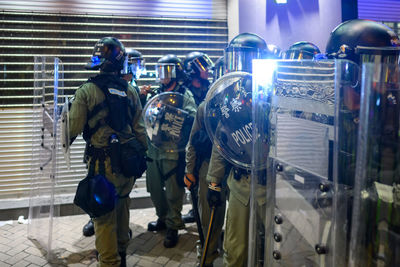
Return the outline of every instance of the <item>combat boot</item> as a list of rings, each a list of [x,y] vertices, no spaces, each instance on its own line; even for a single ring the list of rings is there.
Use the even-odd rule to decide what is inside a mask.
[[[121,258],[120,267],[126,267],[126,252],[119,252],[120,258]]]
[[[168,228],[167,231],[164,241],[164,247],[169,248],[175,247],[178,242],[179,237],[178,236],[178,230]]]
[[[83,231],[83,235],[87,237],[93,236],[95,232],[94,229],[94,223],[92,219],[90,219],[88,223],[85,226],[84,224]]]
[[[156,220],[158,221],[153,221],[148,223],[148,231],[160,231],[166,229],[166,225],[164,221],[162,221],[159,219]]]

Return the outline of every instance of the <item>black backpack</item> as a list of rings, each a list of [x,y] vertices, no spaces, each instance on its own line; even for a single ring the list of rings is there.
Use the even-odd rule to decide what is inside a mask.
[[[114,75],[101,74],[91,78],[86,82],[94,83],[101,89],[105,96],[105,100],[101,103],[95,106],[88,116],[88,121],[101,110],[108,107],[108,114],[104,121],[99,120],[95,126],[91,129],[87,123],[83,135],[86,142],[90,142],[90,137],[102,126],[106,124],[116,132],[121,132],[126,126],[132,122],[133,117],[135,110],[133,103],[128,97],[127,92],[128,82]],[[124,136],[131,140],[122,145],[118,142],[119,147],[115,150],[119,151],[111,156],[111,160],[113,171],[120,172],[126,177],[140,177],[146,169],[145,147],[135,138],[129,138],[132,136]]]
[[[85,127],[83,135],[84,139],[88,142],[93,134],[102,126],[106,124],[117,132],[122,131],[132,120],[135,109],[133,103],[128,97],[127,92],[128,82],[114,75],[101,74],[91,78],[86,82],[96,84],[101,89],[105,96],[105,100],[101,103],[95,106],[92,111],[88,115],[88,121],[100,111],[108,107],[108,115],[104,121],[98,121],[94,128],[90,128],[88,124]]]

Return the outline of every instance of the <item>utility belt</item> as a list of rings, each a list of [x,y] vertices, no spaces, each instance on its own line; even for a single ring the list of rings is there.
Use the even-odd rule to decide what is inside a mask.
[[[166,180],[170,178],[173,174],[176,174],[176,181],[179,186],[183,188],[185,188],[184,178],[186,162],[185,161],[185,152],[183,151],[179,152],[178,153],[178,163],[176,167],[175,167],[163,176],[164,180]]]
[[[86,143],[85,152],[85,156],[87,157],[94,158],[98,159],[102,161],[106,161],[105,160],[108,155],[110,158],[110,149],[109,147],[103,148],[97,148],[90,144],[91,143]]]
[[[146,169],[146,160],[145,149],[141,143],[137,140],[135,138],[123,144],[120,144],[117,135],[112,135],[110,138],[110,143],[108,147],[102,148],[96,148],[88,142],[85,149],[85,158],[87,162],[89,157],[93,160],[99,160],[101,164],[103,164],[107,156],[110,158],[112,172],[117,174],[121,174],[128,178],[136,178],[141,177]],[[91,167],[89,166],[89,172]]]
[[[252,171],[247,169],[236,167],[238,166],[233,166],[233,178],[238,181],[243,177],[241,176],[246,176],[251,175]],[[257,171],[258,184],[265,186],[266,184],[267,176],[266,169],[262,169],[262,170]]]

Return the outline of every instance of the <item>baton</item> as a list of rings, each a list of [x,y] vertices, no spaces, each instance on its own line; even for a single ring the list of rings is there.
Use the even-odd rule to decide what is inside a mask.
[[[204,267],[206,257],[208,248],[209,238],[210,238],[213,225],[214,221],[214,215],[216,207],[214,205],[211,210],[210,220],[208,229],[206,238],[205,243],[203,247],[203,253],[202,255],[200,267]]]
[[[204,235],[200,219],[200,217],[198,209],[198,200],[196,192],[197,192],[197,186],[193,187],[192,186],[189,190],[191,194],[192,204],[194,215],[195,220],[196,222],[197,228],[199,235],[200,242],[202,248],[204,245]]]

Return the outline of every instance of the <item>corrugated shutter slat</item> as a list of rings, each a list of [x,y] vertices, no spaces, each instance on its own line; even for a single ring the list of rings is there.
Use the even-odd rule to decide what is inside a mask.
[[[22,11],[4,11],[0,14],[2,20],[0,32],[0,120],[0,199],[28,197],[31,176],[30,165],[32,158],[32,139],[40,136],[42,130],[33,127],[32,110],[34,82],[34,56],[59,57],[64,65],[63,91],[65,95],[72,96],[77,87],[97,72],[84,70],[85,64],[90,58],[94,43],[104,36],[113,36],[121,40],[126,47],[131,47],[141,51],[144,56],[149,73],[154,73],[154,65],[160,57],[169,53],[176,53],[181,59],[189,52],[197,50],[205,52],[214,60],[221,56],[228,40],[226,16],[226,7],[224,16],[217,16],[213,13],[207,20],[201,13],[215,8],[219,2],[227,3],[219,0],[206,2],[213,3],[214,7],[203,6],[201,10],[191,11],[203,19],[194,18],[189,11],[185,13],[190,7],[189,2],[198,7],[205,1],[183,1],[187,3],[175,11],[175,15],[184,12],[186,17],[144,17],[138,12],[128,12],[132,5],[118,15],[113,15],[118,8],[122,9],[118,1],[112,2],[115,7],[107,6],[108,15],[82,14],[87,11],[83,5],[79,11],[72,10],[71,1],[0,1],[1,9],[17,9]],[[86,169],[82,161],[85,143],[80,136],[71,147],[71,169],[61,168],[57,189],[66,193],[75,193],[77,184],[86,174]],[[163,2],[171,6],[180,4],[182,1],[170,1],[152,0],[150,1],[135,1],[151,8],[152,4]],[[138,85],[149,84],[154,85],[154,76],[141,78]],[[62,11],[72,14],[53,14],[48,12],[60,7],[61,4],[68,8]],[[26,12],[30,7],[32,11],[47,11],[47,13],[22,12],[23,4]],[[88,5],[97,2],[105,3],[109,1],[79,1]],[[137,185],[144,187],[144,181],[138,180]],[[165,13],[172,12],[160,7]],[[87,13],[97,13],[96,9],[91,12]],[[43,185],[48,186],[44,180]]]

